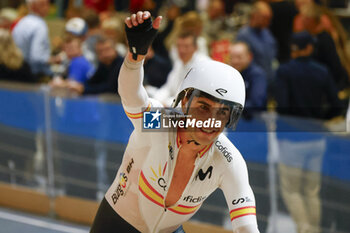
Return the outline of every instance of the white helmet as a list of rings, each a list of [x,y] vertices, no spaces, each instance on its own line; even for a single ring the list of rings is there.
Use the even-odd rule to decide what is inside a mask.
[[[227,105],[231,107],[230,119],[226,127],[235,129],[243,109],[245,101],[245,85],[242,76],[237,70],[230,66],[223,63],[211,60],[207,60],[197,64],[188,72],[183,81],[179,90],[179,92],[172,106],[175,108],[183,98],[189,90],[193,90],[191,94],[199,95],[203,95],[216,101],[225,103]],[[192,100],[193,96],[188,98]]]

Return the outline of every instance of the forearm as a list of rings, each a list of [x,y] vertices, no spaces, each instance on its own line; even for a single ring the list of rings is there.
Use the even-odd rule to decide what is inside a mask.
[[[142,84],[143,82],[143,62],[144,56],[139,55],[136,61],[132,59],[132,55],[129,51],[120,70],[118,81],[118,91],[124,105],[131,108],[138,107],[144,107],[148,105],[148,96]]]

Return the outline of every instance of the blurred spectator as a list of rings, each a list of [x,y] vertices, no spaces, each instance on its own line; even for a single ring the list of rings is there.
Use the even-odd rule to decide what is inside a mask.
[[[17,13],[15,9],[9,8],[4,8],[0,10],[0,28],[2,28],[10,30],[12,25],[17,18]]]
[[[339,89],[344,89],[349,85],[349,81],[347,73],[342,64],[338,55],[336,47],[334,42],[330,34],[325,31],[324,27],[322,27],[322,23],[321,19],[322,15],[321,9],[315,4],[307,4],[302,7],[301,11],[303,27],[312,35],[316,38],[316,42],[313,57],[319,62],[327,66],[333,77]]]
[[[334,28],[336,32],[336,38],[331,34],[335,43],[338,54],[342,64],[345,69],[346,69],[348,77],[350,77],[350,59],[348,47],[348,37],[347,33],[344,28],[338,17],[334,15],[330,9],[323,7],[321,7],[322,13],[328,16],[330,20],[330,21]]]
[[[20,20],[27,15],[28,15],[29,11],[27,5],[25,4],[21,4],[17,9],[17,17],[13,22],[11,26],[11,33],[15,27]]]
[[[202,35],[203,26],[203,22],[200,16],[197,12],[191,11],[190,11],[175,20],[175,22],[174,27],[172,31],[169,35],[165,42],[170,51],[170,57],[173,62],[178,59],[178,54],[177,48],[175,45],[175,39],[176,41],[178,35],[185,32],[191,32],[196,38],[196,45],[198,49],[198,53],[201,53],[205,55],[208,55],[208,49],[206,40]]]
[[[93,9],[96,13],[98,13],[109,10],[111,8],[113,8],[113,0],[84,0],[84,6],[89,9]]]
[[[166,15],[166,24],[163,30],[160,30],[155,39],[153,42],[152,46],[156,54],[157,54],[170,61],[170,59],[168,51],[173,42],[174,35],[170,36],[173,32],[175,21],[178,17],[180,17],[181,12],[180,8],[175,5],[171,5],[167,10]],[[172,38],[173,39],[168,39],[167,40],[168,36]]]
[[[184,14],[190,11],[195,11],[196,9],[196,1],[192,1],[176,0],[172,0],[170,1],[163,1],[163,2],[167,3],[168,2],[168,4],[173,5],[179,8],[181,13]],[[162,0],[151,0],[156,2],[158,2],[156,3],[162,2]],[[141,1],[139,0],[134,0],[137,1]],[[140,0],[142,1],[144,0]]]
[[[121,66],[123,62],[123,58],[116,53],[114,41],[105,37],[99,37],[96,43],[96,50],[98,58],[99,63],[96,71],[92,77],[84,84],[74,81],[68,81],[67,87],[79,94],[90,94],[113,93],[117,93],[117,80]]]
[[[18,81],[25,82],[34,82],[38,80],[32,74],[29,66],[24,60],[22,54],[19,48],[17,48],[15,44],[9,31],[5,29],[0,29],[0,80]]]
[[[322,184],[322,164],[327,147],[327,140],[323,134],[315,134],[303,132],[283,133],[279,137],[277,142],[279,154],[278,168],[278,172],[277,176],[279,180],[281,195],[285,205],[295,223],[297,229],[293,232],[304,233],[321,233],[320,225],[321,221],[322,205],[320,196]],[[299,124],[304,123],[300,119]],[[289,135],[289,137],[283,135]]]
[[[52,72],[49,65],[50,59],[50,49],[47,25],[43,19],[48,13],[49,9],[49,0],[26,0],[27,4],[30,14],[22,18],[13,29],[13,37],[16,44],[21,50],[24,56],[24,58],[30,66],[32,71],[35,75],[40,75],[51,76]]]
[[[88,33],[88,26],[86,22],[83,18],[77,17],[73,17],[66,22],[65,26],[65,30],[68,35],[71,35],[76,37],[80,39],[82,43],[82,47],[83,53],[85,57],[91,64],[96,65],[94,64],[95,58],[95,53],[93,49],[93,51],[89,50],[90,48],[85,43]]]
[[[84,40],[88,30],[88,26],[85,20],[79,17],[73,17],[66,22],[65,27],[65,31],[77,37],[80,37],[83,41],[83,38]]]
[[[129,5],[129,0],[114,0],[114,9],[119,12],[124,11],[124,12],[128,11]]]
[[[178,59],[174,61],[173,67],[167,78],[166,82],[157,92],[154,97],[160,101],[166,106],[170,106],[175,95],[182,81],[186,75],[193,66],[195,64],[209,58],[202,54],[197,52],[196,35],[190,32],[183,32],[178,35],[176,42],[176,46],[178,54]]]
[[[337,89],[329,71],[326,67],[316,62],[311,56],[314,46],[314,42],[313,37],[307,32],[305,31],[294,34],[292,38],[292,60],[280,66],[276,73],[276,99],[278,104],[277,111],[280,113],[303,117],[326,119],[339,115],[341,110],[340,106],[340,102],[337,95]]]
[[[124,22],[119,17],[115,16],[114,17],[108,18],[103,21],[101,26],[103,34],[108,38],[111,39],[115,42],[117,51],[120,56],[125,56],[127,51],[126,42],[125,40],[126,36],[125,37]]]
[[[267,75],[269,83],[273,77],[273,73],[272,64],[276,56],[277,51],[276,42],[268,27],[271,21],[272,13],[270,6],[264,2],[259,1],[254,4],[250,15],[249,24],[245,26],[239,30],[236,39],[238,41],[242,41],[246,42],[249,46],[254,56],[255,63],[264,69]]]
[[[235,25],[230,25],[229,22],[230,18],[226,15],[225,10],[226,9],[224,0],[208,0],[208,6],[204,15],[204,35],[208,42],[209,46],[214,42],[223,39],[232,39],[233,31]]]
[[[69,60],[69,63],[66,78],[70,80],[83,84],[90,78],[94,71],[93,67],[82,54],[81,45],[81,41],[78,37],[66,36],[63,47],[66,55]],[[57,77],[50,83],[54,87],[65,87],[66,83],[62,81],[62,77]]]
[[[316,5],[315,1],[313,0],[295,0],[295,5],[297,9],[299,12],[299,14],[295,16],[293,26],[293,31],[298,32],[306,30],[305,26],[303,22],[303,14],[300,12],[304,11],[302,10],[306,5],[306,7],[311,6],[311,5],[316,7]],[[320,18],[320,22],[317,26],[318,28],[314,30],[318,30],[317,31],[325,30],[332,36],[334,40],[337,40],[338,36],[338,34],[336,30],[333,26],[329,17],[321,12]],[[317,6],[319,8],[320,12],[321,10],[320,6]]]
[[[155,91],[163,85],[164,85],[167,79],[168,75],[172,68],[171,63],[166,59],[156,54],[155,53],[152,47],[150,47],[146,55],[144,63],[144,85],[149,95],[153,96],[155,93]]]
[[[297,10],[295,6],[292,2],[285,0],[268,0],[270,6],[272,10],[272,18],[271,23],[269,28],[277,42],[278,49],[277,50],[277,58],[280,63],[284,63],[290,59],[290,40],[293,30],[293,20],[297,13]]]
[[[92,10],[85,10],[83,17],[87,25],[88,29],[86,36],[86,38],[83,44],[83,51],[89,51],[87,52],[82,52],[85,54],[83,55],[89,54],[90,57],[85,56],[87,59],[96,66],[98,62],[95,49],[95,45],[97,40],[101,34],[100,23],[99,16]]]
[[[267,80],[265,71],[253,62],[253,55],[249,48],[247,44],[243,42],[236,42],[230,45],[230,52],[231,60],[230,65],[236,69],[241,73],[245,83],[246,91],[246,96],[245,109],[243,114],[246,118],[250,118],[254,112],[265,110],[266,105],[267,93]]]

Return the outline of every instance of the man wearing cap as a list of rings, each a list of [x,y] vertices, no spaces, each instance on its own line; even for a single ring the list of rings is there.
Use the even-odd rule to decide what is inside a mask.
[[[276,73],[276,84],[275,95],[278,106],[277,110],[279,113],[298,116],[323,119],[328,119],[335,116],[340,113],[340,102],[337,96],[337,89],[331,74],[325,66],[315,61],[311,56],[313,52],[314,44],[313,38],[307,31],[297,33],[292,36],[292,41],[291,54],[292,60],[280,66]],[[329,106],[329,108],[325,110],[324,106]]]
[[[34,75],[38,75],[51,76],[52,72],[49,65],[51,49],[49,43],[48,28],[43,18],[48,14],[49,8],[49,0],[26,0],[27,5],[30,13],[26,16],[21,19],[18,23],[13,30],[13,37],[16,44],[21,50],[24,56],[24,58],[29,64]]]
[[[307,232],[320,233],[321,207],[320,195],[321,179],[321,173],[323,157],[326,150],[326,139],[321,135],[317,135],[300,132],[289,132],[289,135],[293,134],[293,137],[286,138],[284,133],[278,133],[279,162],[278,167],[280,186],[282,197],[287,208],[296,224],[297,232],[302,233]],[[280,66],[276,73],[276,89],[277,111],[284,114],[312,118],[326,119],[335,116],[339,113],[340,105],[337,95],[337,88],[327,68],[314,60],[311,56],[313,52],[314,42],[313,38],[308,32],[304,31],[292,35],[291,48],[291,54],[292,60]]]
[[[89,43],[92,44],[96,43],[94,42],[89,42],[87,41],[92,39],[90,38],[89,40],[88,32],[90,29],[87,23],[83,18],[75,17],[67,21],[66,25],[65,26],[65,31],[70,34],[81,39],[82,43],[81,45],[84,57],[96,68],[98,63],[96,53],[93,45],[89,45]],[[96,37],[95,39],[92,40],[96,40]]]

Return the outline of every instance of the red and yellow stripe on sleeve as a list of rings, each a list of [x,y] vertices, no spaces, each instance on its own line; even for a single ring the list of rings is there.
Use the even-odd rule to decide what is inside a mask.
[[[244,207],[231,210],[230,213],[231,221],[232,221],[240,217],[241,217],[249,215],[256,215],[256,207],[254,206],[246,206],[248,207]]]
[[[132,119],[138,119],[143,117],[143,112],[146,112],[150,110],[151,108],[151,102],[144,111],[137,113],[130,113],[126,111],[125,112],[128,117]]]

